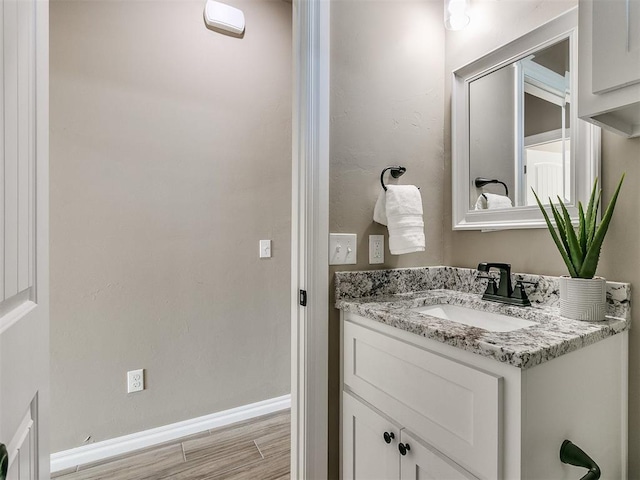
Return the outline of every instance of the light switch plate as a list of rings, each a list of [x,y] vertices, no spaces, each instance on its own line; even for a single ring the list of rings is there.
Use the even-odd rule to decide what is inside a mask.
[[[271,258],[271,240],[260,240],[259,245],[259,258]]]
[[[384,263],[384,235],[369,235],[369,264],[380,264]]]
[[[332,265],[357,264],[357,234],[338,234],[330,233],[329,250],[329,264]]]

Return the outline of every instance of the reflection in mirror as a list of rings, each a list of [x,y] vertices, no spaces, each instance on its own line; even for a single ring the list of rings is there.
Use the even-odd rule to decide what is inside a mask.
[[[599,173],[600,129],[577,118],[577,7],[458,69],[453,72],[452,123],[453,229],[484,230],[545,227],[545,222],[532,194],[532,187],[544,202],[560,197],[567,206],[571,218],[577,219],[578,202],[587,203],[594,180]]]
[[[475,210],[535,205],[532,187],[546,203],[549,197],[555,199],[559,197],[569,203],[573,195],[571,188],[570,122],[571,112],[570,49],[569,38],[535,52],[517,61],[492,72],[469,83],[469,163],[470,179],[482,178],[496,180],[491,183],[470,181],[469,207]]]

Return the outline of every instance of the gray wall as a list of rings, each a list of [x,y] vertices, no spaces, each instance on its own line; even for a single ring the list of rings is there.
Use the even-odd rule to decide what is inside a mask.
[[[229,1],[244,10],[248,27],[243,40],[206,30],[203,20],[203,1],[52,1],[51,6],[51,309],[52,452],[80,446],[87,435],[98,441],[286,394],[290,391],[290,315],[289,311],[291,152],[291,4],[278,0]],[[129,396],[126,392],[126,370],[146,368],[147,390]],[[258,260],[258,239],[273,239],[273,259]]]
[[[443,139],[443,108],[444,80],[442,69],[444,60],[443,3],[439,0],[418,1],[398,0],[367,1],[337,0],[331,4],[331,52],[330,231],[336,233],[358,233],[358,264],[342,267],[331,267],[330,274],[338,270],[350,269],[355,270],[441,264],[443,259],[443,190],[444,172],[442,159]],[[407,166],[407,173],[398,180],[386,180],[390,183],[415,184],[421,188],[425,214],[426,252],[394,256],[389,254],[387,228],[372,221],[374,203],[381,188],[379,177],[383,167],[396,164]],[[339,405],[339,317],[334,305],[332,282],[330,303],[329,390],[330,445],[329,478],[337,478],[338,467]],[[368,262],[368,238],[369,234],[385,234],[385,264],[370,266]]]
[[[562,129],[562,108],[548,101],[525,92],[524,97],[524,137]],[[567,106],[565,117],[570,118],[570,104],[566,104]],[[568,121],[565,128],[571,128]]]
[[[602,176],[604,191],[604,200],[607,204],[623,171],[628,173],[604,247],[598,273],[612,280],[631,282],[636,289],[640,282],[640,208],[640,191],[637,187],[640,177],[640,139],[626,139],[603,131],[602,146]],[[511,263],[515,271],[557,275],[566,274],[566,268],[547,231],[543,229],[485,233],[477,232],[454,232],[449,229],[451,217],[450,193],[446,193],[445,263],[456,266],[475,267],[479,261],[501,261]],[[556,16],[572,6],[575,2],[531,0],[515,2],[473,1],[475,17],[469,29],[461,32],[446,32],[446,77],[457,67],[487,52]],[[630,333],[629,478],[640,478],[640,456],[634,453],[640,451],[640,382],[638,374],[640,370],[640,333],[632,328]],[[445,151],[446,171],[450,176],[450,130],[447,126],[445,137]],[[476,18],[492,20],[497,28],[489,29],[483,21],[476,22]],[[450,88],[447,84],[447,101],[445,111],[449,118]],[[634,308],[633,322],[640,321],[640,309]]]

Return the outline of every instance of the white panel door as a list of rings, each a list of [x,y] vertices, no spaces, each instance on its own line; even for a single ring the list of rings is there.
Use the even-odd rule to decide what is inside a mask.
[[[343,458],[342,462],[343,468],[342,476],[343,480],[397,480],[399,476],[400,460],[397,446],[400,436],[400,428],[375,411],[345,392],[343,392],[343,406],[342,425],[343,431],[342,444]]]
[[[47,433],[49,331],[48,276],[48,0],[0,0],[0,108],[0,151],[3,155],[0,170],[0,440],[8,453],[7,478],[21,480],[49,479],[49,453],[46,445]]]

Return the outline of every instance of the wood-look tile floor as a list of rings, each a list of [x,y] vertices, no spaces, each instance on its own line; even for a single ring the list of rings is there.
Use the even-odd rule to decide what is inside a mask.
[[[160,480],[164,479],[189,480],[288,480],[290,469],[290,413],[288,410],[183,438],[126,455],[112,458],[59,472],[51,476],[57,480]]]

